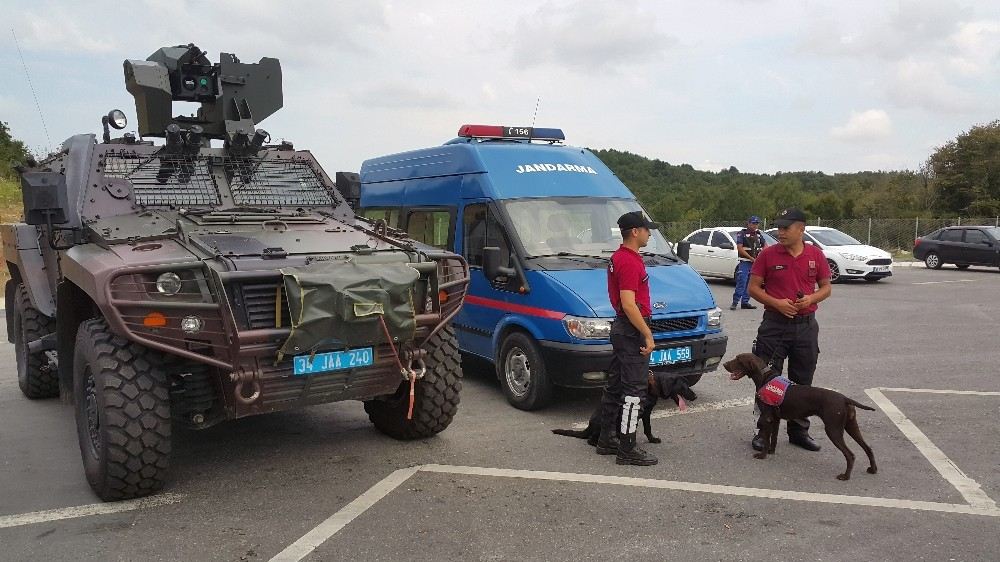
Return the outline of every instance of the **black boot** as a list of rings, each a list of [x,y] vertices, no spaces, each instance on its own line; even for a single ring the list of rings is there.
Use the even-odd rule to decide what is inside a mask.
[[[744,309],[754,309],[758,308],[754,305],[749,303],[742,303],[741,308]]]
[[[758,432],[753,438],[751,443],[752,447],[756,451],[764,451],[765,445],[762,435]]]
[[[621,444],[617,453],[616,464],[623,465],[650,466],[658,463],[658,459],[653,455],[645,451],[636,445],[636,433],[621,435]]]
[[[596,453],[602,455],[609,455],[618,454],[620,443],[616,430],[604,427],[601,431],[596,443]]]
[[[797,432],[788,434],[790,444],[795,445],[809,451],[819,451],[822,447],[812,439],[807,432]]]

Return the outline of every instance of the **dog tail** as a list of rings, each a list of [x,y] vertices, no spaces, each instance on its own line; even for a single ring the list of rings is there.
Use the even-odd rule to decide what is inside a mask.
[[[559,435],[569,436],[581,439],[585,439],[589,437],[588,431],[584,430],[556,429],[551,429],[552,433]]]
[[[853,405],[864,410],[872,411],[876,411],[876,409],[860,403],[853,400],[853,399],[845,397],[848,403]]]

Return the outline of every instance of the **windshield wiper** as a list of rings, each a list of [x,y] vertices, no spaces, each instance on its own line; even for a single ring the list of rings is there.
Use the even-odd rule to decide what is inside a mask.
[[[675,262],[679,262],[681,261],[678,257],[671,255],[652,252],[644,251],[638,253],[643,256],[654,257],[660,257],[665,258],[671,260]]]
[[[559,252],[552,254],[546,254],[526,256],[526,259],[557,257],[584,258],[603,260],[607,260],[609,257],[589,254],[583,254],[568,252]]]

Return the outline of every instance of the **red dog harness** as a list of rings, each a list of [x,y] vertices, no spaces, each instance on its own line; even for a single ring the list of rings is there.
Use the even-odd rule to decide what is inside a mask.
[[[776,407],[781,405],[784,399],[788,387],[793,383],[787,378],[779,376],[770,380],[762,387],[758,390],[757,395],[761,402],[767,405]]]

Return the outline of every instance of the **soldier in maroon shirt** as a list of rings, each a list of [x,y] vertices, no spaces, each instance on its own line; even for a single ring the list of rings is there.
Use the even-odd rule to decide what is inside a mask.
[[[781,211],[774,223],[777,228],[779,244],[767,247],[758,255],[751,268],[749,286],[750,295],[764,305],[765,309],[752,352],[768,363],[777,373],[782,371],[784,359],[788,358],[788,377],[796,384],[811,385],[819,354],[818,338],[819,328],[814,315],[818,304],[831,295],[831,270],[821,249],[802,241],[806,220],[805,214],[799,209],[789,208]],[[821,448],[808,434],[809,420],[788,420],[787,429],[790,443],[811,451],[817,451]],[[759,431],[752,441],[753,449],[760,451],[765,446]]]
[[[646,218],[640,210],[620,216],[618,223],[623,239],[622,245],[610,258],[608,268],[608,286],[609,298],[617,314],[611,328],[613,355],[606,388],[602,398],[602,427],[597,446],[597,454],[617,454],[616,463],[646,466],[657,464],[658,459],[636,445],[636,432],[641,406],[646,397],[650,354],[654,347],[652,333],[648,323],[651,313],[649,281],[644,262],[639,250],[647,244],[651,234],[650,230],[658,226]]]

